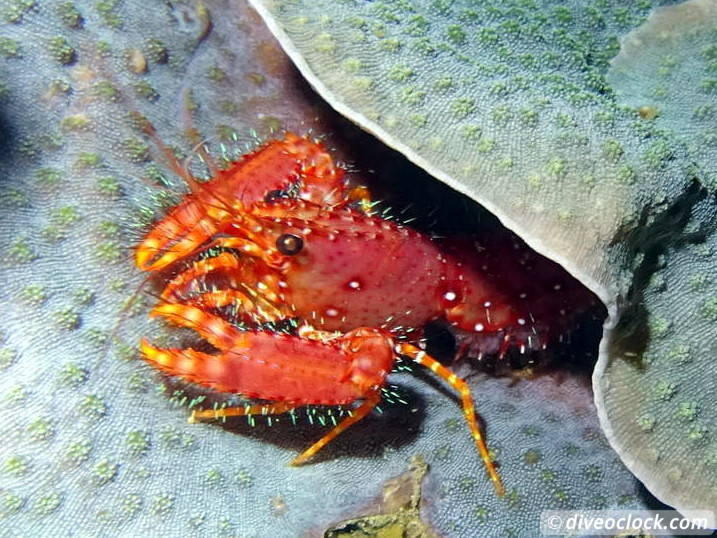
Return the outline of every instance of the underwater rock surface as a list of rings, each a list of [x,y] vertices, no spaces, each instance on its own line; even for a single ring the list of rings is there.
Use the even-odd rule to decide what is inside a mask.
[[[0,536],[137,536],[320,536],[331,524],[349,519],[376,497],[387,480],[403,472],[414,455],[422,455],[431,468],[423,489],[424,517],[442,536],[537,535],[540,510],[556,508],[645,508],[645,493],[611,450],[599,428],[588,385],[569,375],[561,384],[549,377],[518,384],[473,374],[470,381],[509,492],[502,500],[494,496],[454,398],[424,377],[400,373],[390,378],[407,404],[391,404],[332,443],[313,464],[295,469],[284,464],[325,430],[303,422],[248,425],[187,425],[188,408],[198,395],[176,388],[138,359],[137,342],[149,334],[156,343],[175,334],[146,319],[151,299],[130,300],[143,278],[133,267],[131,248],[151,220],[176,201],[184,186],[163,164],[160,155],[138,129],[135,110],[152,120],[164,141],[190,156],[197,137],[187,136],[182,111],[190,107],[201,138],[212,137],[212,147],[240,152],[281,128],[323,133],[333,121],[331,111],[303,86],[258,17],[241,2],[148,4],[137,1],[35,3],[30,0],[4,2],[0,56],[6,75],[1,91],[2,128],[0,251],[0,298],[7,309],[0,324],[0,436]],[[551,161],[550,174],[562,175],[560,163]],[[338,137],[332,140],[339,150],[349,153]],[[119,322],[118,342],[108,342]]]
[[[594,382],[601,424],[625,462],[660,500],[682,509],[717,507],[715,364],[712,352],[716,334],[711,239],[715,231],[714,165],[717,152],[714,129],[716,87],[716,7],[712,0],[693,0],[683,3],[655,1],[556,2],[541,0],[376,2],[251,0],[312,86],[336,109],[442,181],[478,201],[539,252],[558,262],[602,298],[610,313]]]

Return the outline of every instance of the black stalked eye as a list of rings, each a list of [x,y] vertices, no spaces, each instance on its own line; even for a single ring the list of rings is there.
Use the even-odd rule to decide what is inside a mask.
[[[280,253],[287,255],[296,255],[302,250],[304,243],[303,239],[299,236],[291,234],[281,234],[276,241],[276,246]]]
[[[274,202],[281,199],[286,197],[286,193],[284,191],[280,190],[276,189],[278,190],[272,190],[268,192],[265,196],[265,197],[264,201],[269,203]]]

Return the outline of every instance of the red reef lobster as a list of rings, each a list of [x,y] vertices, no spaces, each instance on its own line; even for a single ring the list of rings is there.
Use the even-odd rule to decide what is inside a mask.
[[[530,279],[509,280],[537,260],[508,238],[487,250],[473,241],[442,242],[371,213],[366,189],[346,187],[343,168],[337,167],[321,143],[288,132],[282,140],[271,141],[202,184],[188,177],[192,192],[149,232],[136,251],[136,265],[144,271],[156,271],[183,262],[183,267],[168,281],[152,314],[196,331],[219,352],[207,353],[191,349],[158,349],[143,339],[140,349],[145,359],[162,371],[215,390],[271,402],[270,404],[193,411],[191,421],[257,413],[283,413],[309,404],[346,405],[361,401],[353,412],[291,463],[302,464],[348,427],[364,418],[374,407],[398,356],[407,357],[433,371],[459,393],[465,418],[492,483],[500,496],[504,489],[478,425],[469,385],[418,346],[421,326],[441,318],[458,329],[466,350],[503,352],[509,347],[541,347],[547,337],[539,317],[560,310],[562,303],[554,298],[537,305],[533,295],[551,286],[557,270],[547,265]],[[289,335],[262,329],[266,323],[298,319],[299,328]],[[247,329],[239,328],[221,316],[221,308],[232,306]],[[211,249],[215,256],[196,258]]]

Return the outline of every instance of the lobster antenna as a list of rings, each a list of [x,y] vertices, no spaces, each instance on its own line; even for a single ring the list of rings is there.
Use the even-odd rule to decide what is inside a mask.
[[[149,138],[162,155],[165,165],[178,176],[183,179],[193,194],[208,190],[206,186],[191,175],[177,158],[169,147],[160,138],[154,125],[145,115],[141,113],[133,98],[124,91],[119,91],[119,98],[130,110],[130,114],[140,123],[142,132]],[[105,69],[104,63],[101,59],[97,62],[98,69],[106,79],[119,88],[123,87],[115,77]],[[189,123],[186,129],[191,132],[195,131],[191,125],[191,118],[188,118],[187,93],[183,101],[183,111],[182,115],[183,123]],[[198,151],[207,162],[211,173],[215,176],[218,168],[211,157],[200,147]],[[232,207],[225,200],[218,200],[225,205],[224,209]]]
[[[190,104],[189,89],[182,89],[182,103],[181,120],[184,132],[192,142],[196,144],[192,151],[198,153],[202,159],[207,165],[212,176],[214,177],[219,173],[219,168],[216,162],[206,150],[204,145],[208,139],[197,142],[199,138],[199,131],[194,127]],[[191,177],[187,169],[185,168],[186,174]],[[187,161],[185,159],[185,167]]]
[[[220,169],[214,160],[204,147],[207,142],[217,139],[218,135],[207,137],[196,143],[192,148],[189,156],[184,159],[182,166],[184,172],[191,177],[193,177],[189,171],[189,165],[195,154],[199,154],[200,158],[208,167],[211,175],[214,177],[219,173]],[[204,189],[203,183],[200,183]]]
[[[129,311],[134,305],[135,301],[154,275],[150,274],[145,277],[140,284],[128,299],[118,313],[119,313],[119,318],[113,327],[103,347],[98,363],[102,363],[109,353],[109,352],[112,347],[118,332],[121,326],[127,318]]]
[[[119,329],[126,318],[130,309],[133,305],[136,299],[151,279],[151,275],[147,275],[126,302],[119,312],[120,316],[109,335],[104,345],[99,358],[99,363],[103,362],[112,346]],[[95,48],[90,48],[83,51],[94,56],[94,64],[103,77],[118,88],[124,87],[117,80],[106,68],[105,62]],[[150,128],[155,138],[156,132],[149,120],[139,113],[134,101],[124,91],[119,91],[119,98],[127,104],[130,108],[132,113],[137,114],[142,120],[143,131]]]
[[[152,123],[145,116],[138,112],[134,112],[142,117],[142,131],[150,138],[152,142],[162,155],[166,165],[176,174],[185,181],[193,193],[197,193],[204,189],[201,182],[197,181],[188,171],[176,157],[169,147],[165,145],[157,133],[156,129]]]
[[[129,108],[130,115],[141,123],[141,129],[152,141],[162,154],[166,165],[179,176],[187,182],[193,192],[200,188],[200,184],[192,177],[185,173],[177,159],[172,152],[162,141],[157,134],[156,129],[147,117],[141,113],[134,99],[125,91],[121,91],[120,88],[126,88],[107,68],[105,61],[95,50],[93,66],[94,64],[98,72],[118,90],[117,98]]]

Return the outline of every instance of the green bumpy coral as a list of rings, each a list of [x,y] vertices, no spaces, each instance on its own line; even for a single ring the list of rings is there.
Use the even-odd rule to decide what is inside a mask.
[[[476,376],[470,378],[509,492],[504,499],[495,497],[455,402],[441,390],[407,373],[391,377],[407,404],[390,404],[331,444],[313,464],[293,469],[285,463],[326,430],[284,417],[270,427],[259,417],[256,426],[187,425],[188,408],[201,404],[203,393],[186,394],[138,359],[137,343],[143,335],[158,343],[170,341],[176,333],[146,319],[151,299],[133,295],[143,277],[132,265],[132,248],[152,220],[177,201],[185,186],[165,167],[160,154],[138,129],[137,111],[148,117],[171,148],[186,156],[197,141],[184,133],[183,111],[192,110],[200,132],[240,151],[279,128],[325,133],[336,118],[295,78],[293,70],[255,14],[241,4],[181,2],[155,4],[132,1],[64,2],[56,7],[24,2],[7,4],[4,32],[3,136],[0,236],[0,297],[6,309],[0,327],[0,436],[0,531],[7,536],[134,536],[155,528],[165,536],[296,536],[356,517],[414,455],[422,455],[431,468],[423,494],[426,520],[443,536],[537,535],[541,509],[646,507],[639,485],[610,449],[600,431],[588,388],[572,378],[559,385],[549,377],[518,384]],[[415,107],[445,93],[451,117],[462,123],[461,136],[487,155],[498,151],[506,141],[479,124],[483,103],[455,92],[462,78],[447,74],[435,80],[436,88],[400,87],[401,102]],[[581,116],[542,115],[547,102],[516,112],[497,105],[490,113],[497,127],[518,121],[537,130],[556,124],[569,142]],[[546,154],[531,185],[553,177],[572,182],[577,170],[569,155],[561,152]],[[418,48],[437,55],[425,33],[435,31],[434,14],[411,21]],[[362,74],[367,60],[350,57],[341,63],[359,91],[372,85]],[[455,47],[467,45],[474,37],[451,22],[444,37]],[[419,66],[388,66],[397,85],[420,76]],[[696,399],[677,408],[699,425],[704,412]],[[517,153],[495,161],[502,168],[521,170],[528,162]],[[338,39],[322,30],[315,38],[320,50],[338,47]],[[617,162],[634,149],[609,143],[607,153]],[[629,190],[632,173],[615,164],[615,180]],[[407,115],[415,126],[435,121],[431,111]],[[386,33],[380,46],[387,52],[404,44]],[[448,139],[430,139],[427,147],[440,148]],[[601,121],[618,121],[606,111]],[[331,142],[345,152],[339,137]]]
[[[447,184],[477,200],[538,251],[560,263],[602,298],[610,314],[593,382],[602,426],[625,463],[661,500],[683,510],[717,506],[717,469],[715,465],[717,410],[713,381],[717,372],[710,345],[715,339],[716,301],[689,295],[694,287],[712,290],[711,253],[717,152],[714,125],[717,90],[716,7],[712,0],[623,2],[615,0],[554,2],[549,0],[455,0],[379,1],[251,0],[311,85],[336,109]]]

